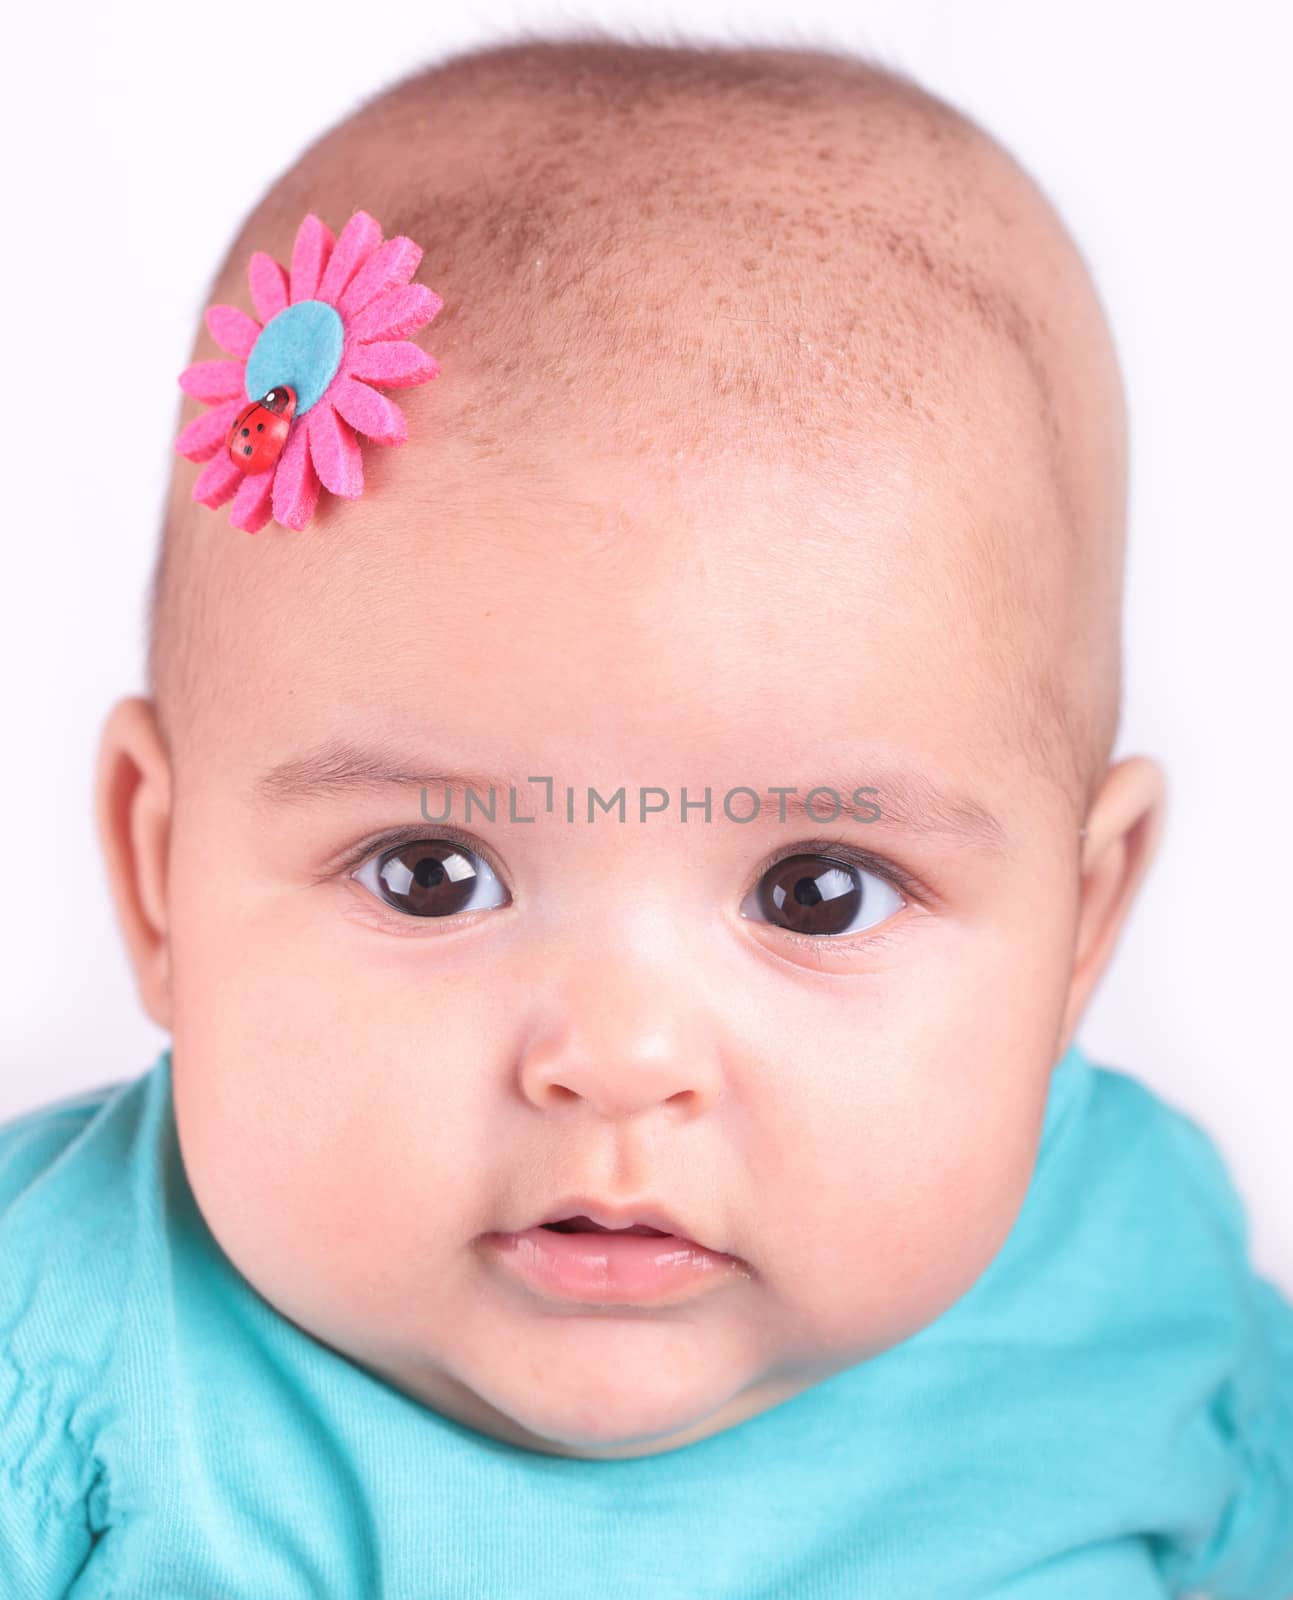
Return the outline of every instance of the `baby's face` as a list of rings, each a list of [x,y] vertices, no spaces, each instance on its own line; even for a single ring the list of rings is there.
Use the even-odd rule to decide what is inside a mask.
[[[986,526],[1036,536],[1057,517],[1045,474],[1020,443],[1032,425],[1022,377],[976,379],[989,428],[891,429],[855,446],[848,484],[764,460],[655,469],[607,450],[591,429],[552,439],[545,474],[508,476],[436,432],[423,396],[408,399],[413,439],[401,452],[372,452],[366,497],[332,507],[302,534],[239,535],[203,512],[227,582],[245,592],[176,767],[168,893],[175,1111],[195,1198],[220,1245],[265,1299],[321,1341],[469,1426],[538,1451],[601,1457],[647,1455],[715,1433],[903,1339],[935,1318],[978,1279],[1011,1230],[1032,1173],[1051,1070],[1069,1028],[1079,818],[1041,778],[1018,733],[1019,684],[997,662],[969,554]],[[715,1260],[653,1297],[626,1290],[611,1246],[609,1295],[566,1289],[521,1270],[496,1238],[569,1214],[568,1196],[664,1205]],[[445,815],[445,773],[497,784],[495,821],[453,792]],[[808,818],[778,800],[827,789]],[[625,818],[588,805],[625,788]]]

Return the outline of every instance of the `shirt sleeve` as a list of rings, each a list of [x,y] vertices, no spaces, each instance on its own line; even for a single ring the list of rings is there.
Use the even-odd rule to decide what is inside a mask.
[[[1228,1492],[1222,1513],[1207,1541],[1183,1557],[1174,1575],[1182,1591],[1219,1600],[1293,1600],[1293,1305],[1276,1285],[1254,1271],[1250,1261],[1248,1219],[1226,1163],[1209,1136],[1191,1119],[1181,1114],[1174,1121],[1175,1134],[1200,1181],[1211,1191],[1220,1241],[1229,1256],[1236,1305],[1226,1323],[1234,1352],[1225,1379],[1209,1398],[1209,1420],[1226,1466]]]

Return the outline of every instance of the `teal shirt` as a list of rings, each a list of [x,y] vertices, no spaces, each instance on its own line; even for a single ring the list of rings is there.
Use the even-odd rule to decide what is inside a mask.
[[[586,1600],[996,1600],[1148,1600],[1188,1594],[1219,1600],[1284,1600],[1293,1594],[1293,1307],[1249,1262],[1246,1217],[1223,1162],[1202,1128],[1129,1075],[1095,1064],[1074,1046],[1055,1068],[1031,1188],[1003,1248],[968,1292],[916,1336],[726,1431],[657,1456],[603,1463],[549,1456],[493,1440],[404,1395],[297,1328],[244,1281],[205,1226],[186,1181],[174,1128],[169,1051],[141,1076],[49,1105],[0,1125],[0,1597],[4,1600]]]

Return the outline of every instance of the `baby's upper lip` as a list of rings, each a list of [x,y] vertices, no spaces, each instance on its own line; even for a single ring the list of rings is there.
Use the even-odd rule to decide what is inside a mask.
[[[613,1202],[583,1195],[571,1195],[554,1202],[532,1226],[561,1221],[573,1217],[583,1217],[605,1229],[623,1229],[639,1223],[706,1248],[690,1227],[664,1206],[648,1198],[630,1202]]]

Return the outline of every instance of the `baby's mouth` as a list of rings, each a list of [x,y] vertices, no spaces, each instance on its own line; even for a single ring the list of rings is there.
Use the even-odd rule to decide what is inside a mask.
[[[679,1303],[735,1277],[751,1277],[749,1267],[738,1259],[705,1247],[690,1238],[641,1221],[613,1227],[582,1213],[546,1219],[518,1232],[483,1234],[481,1244],[503,1270],[542,1297],[553,1302],[607,1307],[633,1305],[667,1306]],[[663,1223],[675,1220],[660,1207],[642,1208]]]
[[[628,1202],[603,1201],[586,1193],[568,1192],[553,1200],[545,1214],[540,1211],[538,1220],[530,1224],[528,1231],[535,1235],[544,1232],[552,1234],[615,1236],[625,1240],[626,1248],[631,1237],[671,1241],[690,1248],[716,1250],[715,1246],[699,1239],[687,1216],[645,1195]]]
[[[542,1228],[552,1231],[566,1233],[587,1232],[625,1234],[656,1237],[672,1237],[661,1230],[642,1224],[637,1224],[620,1228],[609,1228],[595,1222],[585,1216],[575,1216],[558,1221],[539,1224]]]

